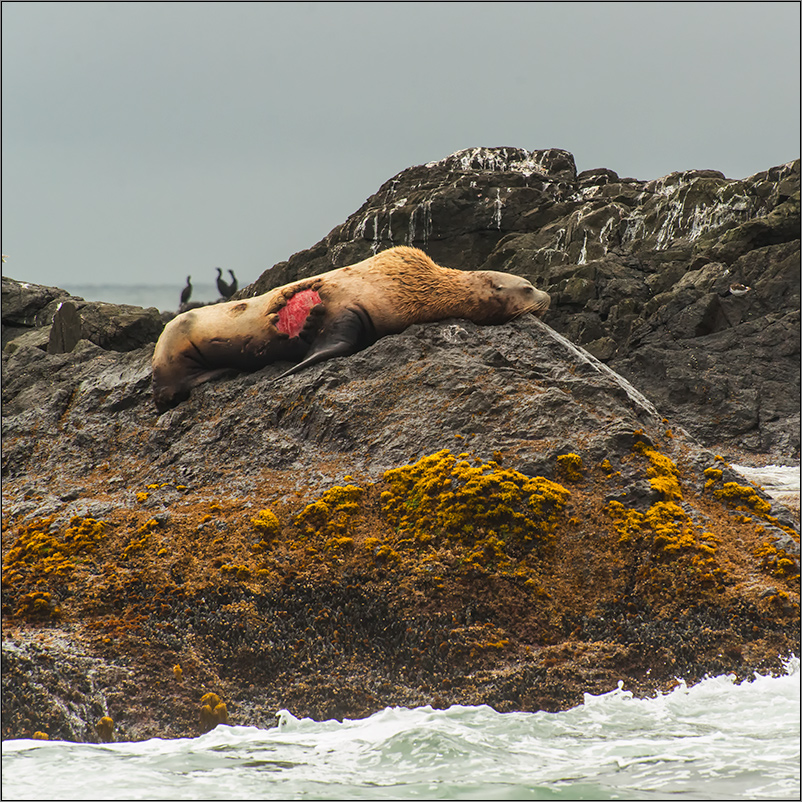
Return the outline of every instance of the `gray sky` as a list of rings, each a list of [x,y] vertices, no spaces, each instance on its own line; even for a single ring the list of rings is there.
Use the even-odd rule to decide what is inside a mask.
[[[189,272],[195,281],[214,280],[213,266],[235,269],[242,285],[255,279],[265,268],[320,240],[396,172],[474,146],[559,147],[573,152],[579,170],[603,166],[645,180],[677,170],[711,167],[737,179],[799,157],[799,3],[718,3],[69,3],[3,2],[2,7],[3,238],[4,272],[18,279],[64,287],[86,283],[182,283]]]

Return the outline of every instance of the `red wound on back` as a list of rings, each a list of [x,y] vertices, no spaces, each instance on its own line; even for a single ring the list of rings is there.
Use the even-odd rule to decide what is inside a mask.
[[[322,301],[316,290],[303,290],[292,296],[278,313],[279,319],[277,329],[281,332],[286,333],[291,337],[297,337],[302,329],[311,309]]]

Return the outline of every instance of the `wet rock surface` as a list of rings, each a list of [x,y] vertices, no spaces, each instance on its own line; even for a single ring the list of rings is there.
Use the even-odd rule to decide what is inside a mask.
[[[709,449],[683,426],[695,407],[694,430],[716,434],[714,415],[730,404],[742,427],[754,419],[747,385],[728,384],[720,402],[682,404],[680,359],[758,354],[776,369],[796,324],[783,312],[739,314],[727,294],[697,310],[721,279],[707,261],[680,271],[676,253],[658,269],[622,268],[617,276],[633,298],[643,341],[627,358],[652,354],[643,374],[667,368],[652,386],[629,382],[604,362],[559,333],[605,294],[602,270],[554,261],[554,317],[483,328],[461,320],[412,327],[349,358],[332,360],[278,382],[284,364],[197,387],[187,402],[159,417],[150,396],[150,344],[115,351],[82,335],[64,354],[22,343],[3,352],[3,737],[29,737],[38,730],[54,738],[102,741],[101,717],[111,717],[116,739],[195,735],[210,725],[206,693],[217,693],[231,723],[270,726],[277,708],[321,718],[365,715],[389,705],[491,704],[499,710],[562,710],[619,683],[643,695],[712,673],[780,670],[780,657],[799,652],[799,535],[796,517],[730,468],[728,450]],[[577,203],[576,193],[621,200],[636,183],[604,170],[576,177],[570,153],[467,151],[431,167],[411,168],[424,184],[415,213],[393,212],[391,231],[426,232],[428,251],[442,264],[502,267],[502,238],[537,235]],[[715,240],[733,262],[754,266],[739,278],[753,287],[778,275],[772,305],[792,304],[783,280],[798,243],[774,240],[760,227]],[[370,255],[377,211],[368,205],[342,228],[342,264]],[[785,442],[762,414],[772,403],[768,371],[754,370],[761,397],[753,447],[782,456]],[[456,187],[448,202],[461,233],[435,239],[438,200],[429,223],[421,207],[448,175]],[[795,185],[793,168],[782,168],[753,198],[757,216],[771,217]],[[52,326],[57,303],[81,301],[47,293],[7,319],[32,329]],[[727,341],[734,327],[683,337],[723,311],[749,334]],[[505,219],[505,180],[530,203],[529,210]],[[622,339],[610,327],[630,312],[610,312],[592,341]],[[501,223],[477,251],[484,215],[501,208]],[[716,174],[684,176],[676,192],[701,180],[718,190],[728,183]],[[327,243],[304,263],[322,269],[330,249]],[[712,385],[724,360],[698,372]],[[546,255],[533,248],[532,269],[546,269]],[[489,201],[459,201],[482,186]],[[568,244],[585,243],[581,219]],[[673,330],[673,353],[657,336]],[[641,288],[651,276],[660,301]],[[290,259],[278,284],[293,280]],[[636,260],[635,238],[625,243]],[[664,410],[674,402],[679,420]]]

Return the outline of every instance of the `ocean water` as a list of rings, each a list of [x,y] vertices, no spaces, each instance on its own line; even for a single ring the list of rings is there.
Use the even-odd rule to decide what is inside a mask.
[[[162,311],[176,312],[179,306],[181,293],[185,286],[185,277],[181,276],[174,284],[154,285],[82,284],[70,284],[61,288],[88,301],[101,301],[118,304],[128,304],[147,308],[153,306]],[[217,301],[220,295],[214,282],[202,283],[193,281],[193,291],[190,300],[205,303]],[[231,277],[226,274],[224,278],[229,281]],[[214,272],[210,271],[213,277]]]
[[[800,466],[767,465],[758,467],[734,464],[730,466],[751,482],[762,487],[769,496],[792,509],[799,511],[800,505]]]
[[[198,738],[98,745],[26,740],[4,741],[2,755],[2,799],[686,799],[800,799],[800,659],[791,658],[782,677],[760,676],[738,683],[730,674],[708,678],[688,688],[682,681],[672,692],[641,700],[621,688],[599,696],[586,695],[584,703],[563,713],[499,713],[487,706],[453,706],[445,710],[388,708],[365,719],[317,722],[280,711],[275,729],[223,725]]]

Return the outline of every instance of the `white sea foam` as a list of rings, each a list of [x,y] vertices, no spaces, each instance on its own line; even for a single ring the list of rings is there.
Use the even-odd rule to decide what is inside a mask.
[[[448,710],[388,708],[362,720],[314,722],[281,710],[277,729],[224,726],[198,738],[98,745],[22,740],[3,743],[3,799],[9,799],[368,798],[535,799],[542,798],[725,799],[798,798],[800,789],[799,754],[799,659],[793,658],[782,677],[759,676],[739,684],[730,674],[709,678],[689,688],[682,682],[670,693],[643,700],[620,688],[599,696],[586,695],[582,705],[561,713],[499,713],[489,707],[451,706]]]
[[[800,504],[800,466],[773,465],[763,466],[751,466],[732,464],[731,467],[755,485],[760,486],[771,497],[793,509],[799,510]]]

